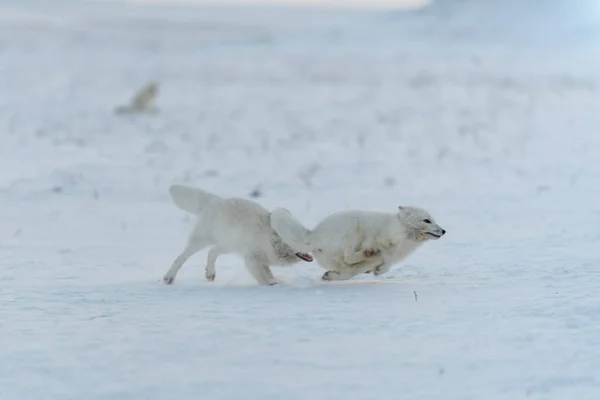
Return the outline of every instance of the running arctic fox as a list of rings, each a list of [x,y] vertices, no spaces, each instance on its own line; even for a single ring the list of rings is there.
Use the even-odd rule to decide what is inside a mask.
[[[398,213],[387,213],[363,211],[345,211],[332,214],[321,221],[312,231],[303,226],[286,208],[276,208],[271,214],[271,226],[286,243],[301,251],[312,252],[319,264],[328,271],[322,276],[322,280],[346,280],[362,273],[371,273],[378,275],[388,272],[393,265],[403,260],[426,241],[430,239],[438,239],[447,232],[436,224],[432,216],[421,207],[398,207]]]
[[[208,253],[205,278],[212,282],[216,276],[215,262],[220,254],[234,253],[244,257],[246,267],[260,285],[275,285],[277,281],[270,271],[270,265],[292,265],[302,260],[310,262],[313,260],[311,255],[297,251],[284,242],[270,226],[270,218],[269,211],[253,201],[240,198],[223,198],[203,190],[182,185],[173,185],[168,189],[175,204],[182,209],[197,216],[197,221],[184,250],[176,259],[163,278],[164,283],[172,284],[178,272],[189,257],[208,246],[213,246]]]

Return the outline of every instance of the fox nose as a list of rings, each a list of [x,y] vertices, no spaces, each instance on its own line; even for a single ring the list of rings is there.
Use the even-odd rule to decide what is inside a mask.
[[[443,236],[446,232],[446,230],[442,229],[442,234]]]

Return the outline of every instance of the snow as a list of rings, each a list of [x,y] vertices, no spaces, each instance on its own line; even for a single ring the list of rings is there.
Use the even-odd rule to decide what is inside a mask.
[[[473,23],[458,36],[421,37],[414,26],[430,24],[418,15],[315,10],[71,2],[12,2],[0,4],[0,322],[0,399],[389,399],[597,399],[600,394],[600,313],[598,259],[599,135],[597,52],[591,41],[573,41],[571,34],[553,47],[533,41],[487,40]],[[227,196],[251,196],[270,209],[282,205],[311,227],[332,211],[350,208],[385,210],[411,204],[426,207],[449,233],[441,240],[428,243],[384,277],[361,276],[343,284],[319,282],[323,270],[313,262],[273,270],[283,283],[276,287],[258,287],[235,256],[222,256],[217,262],[217,281],[208,284],[203,278],[206,250],[186,263],[172,287],[159,281],[183,246],[193,220],[171,204],[167,189],[172,182],[185,182]],[[160,83],[157,115],[117,116],[113,111],[150,80]],[[399,21],[415,18],[405,30]]]
[[[429,4],[430,0],[371,0],[367,1],[361,0],[224,0],[220,1],[214,0],[124,0],[131,3],[146,4],[166,3],[169,4],[190,4],[213,5],[221,4],[234,5],[251,5],[286,6],[306,6],[322,8],[327,8],[348,9],[348,8],[373,10],[372,9],[398,10],[417,9],[425,6]]]

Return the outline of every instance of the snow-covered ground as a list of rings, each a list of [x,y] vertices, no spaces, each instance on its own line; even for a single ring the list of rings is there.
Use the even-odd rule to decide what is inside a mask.
[[[553,46],[511,40],[483,45],[477,30],[420,39],[430,16],[275,9],[67,2],[2,1],[0,5],[0,399],[450,399],[598,399],[600,395],[599,198],[600,192],[598,63],[597,47],[567,40]],[[226,196],[251,196],[267,207],[286,206],[310,227],[330,212],[350,208],[393,210],[402,203],[427,207],[449,233],[440,241],[428,243],[384,277],[360,276],[355,284],[328,284],[318,281],[323,271],[316,263],[273,269],[285,284],[274,287],[257,287],[236,256],[220,257],[214,284],[203,281],[205,251],[187,262],[173,287],[158,282],[184,244],[193,220],[172,205],[166,190],[172,182],[186,182]],[[159,81],[158,115],[120,116],[112,112],[148,81]],[[404,31],[405,19],[415,18]]]

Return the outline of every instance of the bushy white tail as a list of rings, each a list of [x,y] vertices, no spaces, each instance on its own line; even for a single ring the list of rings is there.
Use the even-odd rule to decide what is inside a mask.
[[[275,208],[270,215],[270,225],[285,242],[296,250],[304,252],[309,252],[313,251],[313,245],[311,242],[310,237],[312,232],[308,229],[290,213],[287,209],[281,208]]]
[[[192,214],[199,214],[207,205],[210,201],[221,198],[218,196],[200,189],[190,187],[183,185],[170,185],[169,192],[175,204],[180,208]]]

